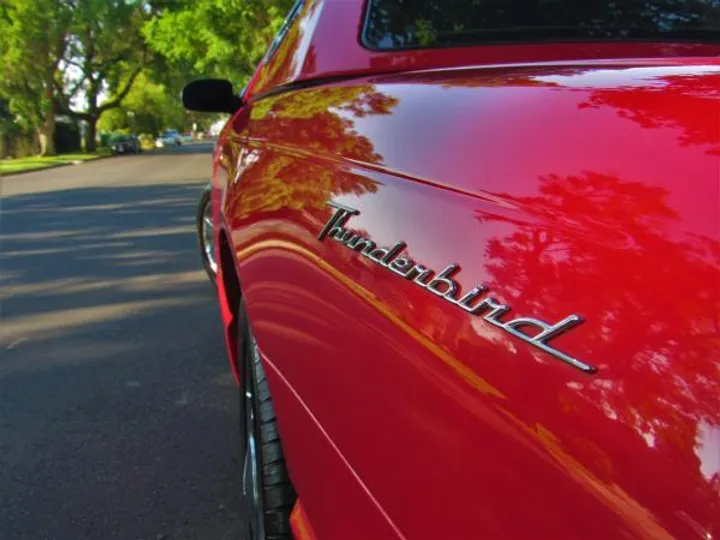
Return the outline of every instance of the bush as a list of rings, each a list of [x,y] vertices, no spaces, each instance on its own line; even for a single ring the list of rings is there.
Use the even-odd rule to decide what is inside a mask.
[[[8,157],[19,158],[36,155],[40,150],[36,137],[32,134],[28,134],[17,131],[12,133],[6,133],[0,136],[0,160]]]
[[[110,145],[110,141],[114,136],[116,134],[109,132],[104,132],[99,134],[99,146],[102,147],[107,147]]]

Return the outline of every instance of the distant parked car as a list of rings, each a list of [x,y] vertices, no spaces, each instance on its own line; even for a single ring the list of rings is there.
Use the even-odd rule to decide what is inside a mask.
[[[110,139],[110,147],[113,154],[139,153],[142,151],[140,143],[138,139],[135,135],[117,135]]]
[[[190,143],[193,141],[193,137],[192,134],[182,134],[181,136],[180,134],[180,139],[181,143]]]
[[[165,131],[157,138],[154,145],[158,148],[169,146],[180,146],[182,142],[181,136],[177,130],[170,129]]]

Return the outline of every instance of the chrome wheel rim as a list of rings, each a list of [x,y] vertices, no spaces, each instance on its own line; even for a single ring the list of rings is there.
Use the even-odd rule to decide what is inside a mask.
[[[214,226],[212,212],[212,205],[209,199],[203,210],[202,223],[202,238],[204,255],[213,273],[217,274],[217,262],[215,257],[214,240]]]
[[[259,442],[256,437],[256,428],[257,422],[254,407],[254,387],[252,383],[251,368],[259,357],[256,344],[251,340],[250,347],[251,356],[246,367],[243,394],[245,429],[245,438],[246,442],[243,469],[243,495],[247,505],[248,513],[248,523],[252,539],[265,539],[262,501],[259,471]]]

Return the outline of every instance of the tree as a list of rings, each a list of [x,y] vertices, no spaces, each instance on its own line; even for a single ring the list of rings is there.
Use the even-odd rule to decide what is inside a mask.
[[[42,155],[54,155],[55,116],[53,106],[56,89],[55,81],[61,61],[65,53],[74,2],[67,0],[5,0],[0,7],[0,58],[3,68],[0,72],[0,94],[6,98],[10,111],[17,116],[19,124],[28,131],[37,131]]]
[[[145,27],[144,32],[150,47],[173,62],[188,62],[198,72],[206,75],[227,78],[238,84],[243,83],[252,72],[266,50],[269,43],[280,27],[293,2],[292,0],[178,0],[155,12]]]
[[[62,65],[64,72],[62,79],[56,81],[58,111],[87,122],[86,149],[91,152],[95,149],[96,129],[97,121],[104,112],[119,107],[148,60],[148,56],[141,30],[148,13],[148,7],[145,3],[126,0],[78,0],[73,16]],[[101,95],[109,90],[114,90],[111,98],[100,103]],[[84,103],[85,107],[77,108],[79,103]]]
[[[152,80],[150,71],[143,71],[138,76],[132,88],[127,94],[121,106],[110,111],[102,117],[98,123],[99,130],[110,131],[127,130],[139,133],[150,133],[155,135],[165,128],[184,129],[187,118],[187,114],[183,108],[177,96],[177,92],[165,85]]]

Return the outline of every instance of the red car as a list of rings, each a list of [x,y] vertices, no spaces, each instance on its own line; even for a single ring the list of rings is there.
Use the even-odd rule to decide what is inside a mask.
[[[189,109],[233,113],[216,146],[212,197],[219,298],[231,363],[241,389],[245,435],[243,485],[252,538],[369,539],[720,539],[720,5],[717,0],[502,0],[307,0],[298,2],[245,92],[237,97],[228,81],[200,80],[185,87],[184,102]]]

